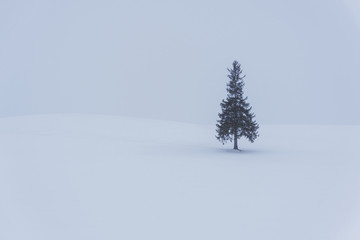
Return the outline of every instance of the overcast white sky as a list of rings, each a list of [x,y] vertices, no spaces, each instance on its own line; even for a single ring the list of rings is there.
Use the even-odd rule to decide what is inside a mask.
[[[184,0],[180,1],[86,0],[0,0],[0,116],[46,113],[94,113],[124,115],[206,123],[215,123],[220,108],[219,103],[226,95],[227,69],[235,58],[240,62],[247,76],[245,80],[245,90],[259,123],[360,124],[360,3],[356,0],[302,0],[296,1],[280,0],[206,1]]]

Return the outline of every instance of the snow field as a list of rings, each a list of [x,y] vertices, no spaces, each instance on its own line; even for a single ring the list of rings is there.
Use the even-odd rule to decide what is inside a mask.
[[[244,151],[238,152],[231,149],[231,144],[223,146],[215,139],[215,125],[202,125],[155,120],[93,115],[40,115],[0,119],[0,240],[35,239],[211,239],[337,239],[360,239],[360,217],[360,154],[358,150],[360,143],[360,126],[260,126],[260,138],[253,144],[240,140],[239,147]]]

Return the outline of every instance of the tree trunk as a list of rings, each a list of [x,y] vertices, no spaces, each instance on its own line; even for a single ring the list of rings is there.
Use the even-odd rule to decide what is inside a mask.
[[[237,139],[238,141],[237,134],[237,133],[235,133],[234,136],[234,149],[238,150],[238,146]]]

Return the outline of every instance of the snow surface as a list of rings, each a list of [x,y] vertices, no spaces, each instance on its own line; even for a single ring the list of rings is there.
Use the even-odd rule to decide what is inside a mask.
[[[260,138],[253,144],[240,140],[241,152],[231,150],[232,144],[223,146],[215,139],[215,126],[109,116],[72,115],[41,115],[35,116],[0,118],[0,240],[127,239],[247,239],[305,240],[334,239],[360,239],[360,126],[260,126]]]

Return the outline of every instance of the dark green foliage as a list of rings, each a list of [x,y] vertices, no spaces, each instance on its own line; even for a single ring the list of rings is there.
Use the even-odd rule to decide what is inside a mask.
[[[228,141],[234,141],[234,149],[238,149],[237,143],[237,139],[243,137],[247,138],[251,143],[259,136],[257,131],[259,127],[257,123],[254,119],[255,115],[251,112],[252,108],[247,102],[247,97],[244,97],[243,91],[245,75],[241,77],[242,73],[241,65],[235,60],[232,65],[232,69],[228,69],[229,73],[228,78],[229,76],[230,81],[227,85],[227,99],[222,101],[221,106],[222,112],[218,114],[219,117],[218,124],[216,124],[217,130],[216,129],[217,134],[216,138],[224,144]]]

